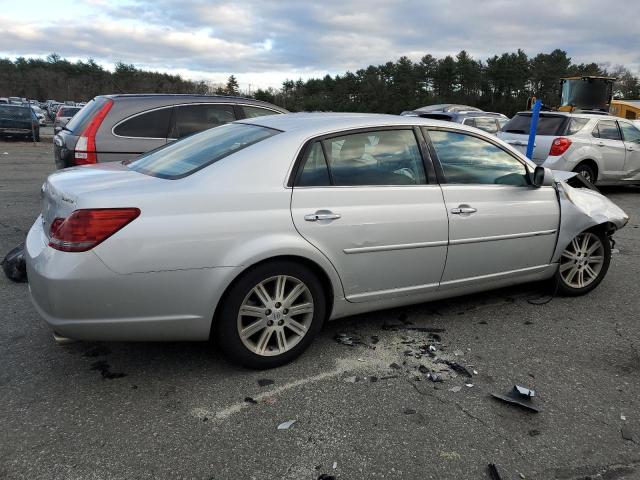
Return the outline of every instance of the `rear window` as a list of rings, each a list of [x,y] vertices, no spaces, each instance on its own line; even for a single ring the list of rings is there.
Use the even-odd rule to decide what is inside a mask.
[[[66,107],[62,107],[62,109],[61,116],[66,117],[72,117],[81,109],[76,107],[72,108]]]
[[[86,127],[88,125],[92,118],[102,107],[108,100],[106,97],[96,97],[79,110],[73,117],[66,126],[66,130],[79,135]]]
[[[585,118],[581,118],[575,117],[573,118],[572,118],[567,129],[566,135],[572,135],[576,133],[582,129],[589,121],[589,119]]]
[[[544,135],[555,136],[563,134],[569,117],[558,115],[540,114],[536,135]],[[528,135],[531,123],[531,113],[519,113],[505,124],[501,131],[509,133],[524,134]]]
[[[0,118],[14,119],[23,120],[29,120],[31,117],[29,108],[10,106],[0,105]]]
[[[127,166],[132,170],[149,175],[169,179],[176,179],[185,177],[223,158],[266,139],[281,132],[267,127],[244,124],[227,124],[222,126],[206,130],[147,153]]]

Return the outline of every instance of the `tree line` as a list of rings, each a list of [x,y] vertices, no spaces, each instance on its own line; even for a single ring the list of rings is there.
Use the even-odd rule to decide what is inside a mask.
[[[610,70],[596,63],[574,64],[565,51],[557,49],[549,53],[540,53],[531,58],[522,50],[495,55],[483,61],[475,59],[463,50],[456,55],[436,58],[428,53],[417,62],[405,57],[376,66],[372,65],[354,72],[303,80],[286,80],[280,89],[258,89],[250,95],[294,111],[345,111],[395,113],[435,103],[460,103],[510,115],[525,108],[528,97],[541,98],[546,105],[555,106],[559,100],[559,78],[581,74],[617,77],[614,93],[617,98],[640,99],[640,80],[622,65]],[[32,58],[0,59],[0,96],[19,96],[27,98],[86,101],[99,94],[114,93],[162,93],[241,94],[236,77],[232,75],[225,85],[215,85],[202,81],[187,80],[178,75],[141,70],[130,64],[117,63],[113,71],[105,69],[93,60],[71,62],[52,53],[45,59]]]

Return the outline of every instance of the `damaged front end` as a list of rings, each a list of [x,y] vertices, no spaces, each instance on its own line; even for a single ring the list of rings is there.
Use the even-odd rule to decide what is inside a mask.
[[[580,176],[572,172],[553,172],[557,192],[561,210],[559,231],[557,244],[551,262],[558,262],[562,253],[574,237],[588,229],[598,226],[602,226],[609,237],[616,231],[626,225],[629,219],[628,215],[619,207],[606,197],[598,192],[592,185],[585,181],[578,183],[585,183],[585,188],[578,188],[571,186],[569,181],[576,185],[575,179]]]

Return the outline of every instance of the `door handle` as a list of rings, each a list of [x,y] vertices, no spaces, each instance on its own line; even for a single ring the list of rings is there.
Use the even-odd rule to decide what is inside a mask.
[[[472,214],[477,212],[477,209],[474,208],[467,205],[460,205],[459,207],[451,209],[451,213],[454,214]]]
[[[308,214],[304,216],[304,220],[314,222],[320,220],[331,220],[340,219],[342,215],[328,211],[318,211],[312,214]]]

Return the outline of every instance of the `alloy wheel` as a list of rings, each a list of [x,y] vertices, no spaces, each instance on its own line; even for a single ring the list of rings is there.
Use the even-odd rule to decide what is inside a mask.
[[[570,287],[577,289],[581,289],[593,283],[598,277],[603,267],[605,250],[602,240],[596,235],[589,232],[585,232],[575,237],[562,253],[559,270],[563,281]]]
[[[244,346],[254,353],[263,356],[271,356],[280,355],[294,348],[302,339],[306,335],[313,320],[314,307],[312,294],[306,284],[297,278],[286,275],[278,275],[262,281],[253,287],[245,297],[239,309],[237,319],[237,327],[239,336]]]

